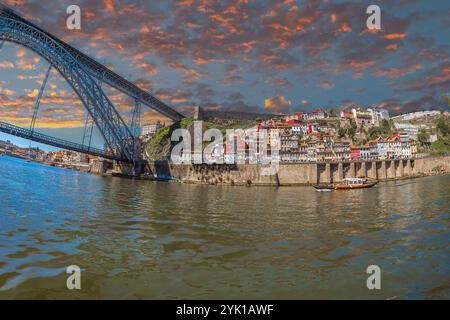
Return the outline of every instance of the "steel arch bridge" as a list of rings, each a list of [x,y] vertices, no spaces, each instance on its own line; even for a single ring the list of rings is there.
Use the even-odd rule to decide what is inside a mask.
[[[104,138],[108,149],[101,154],[98,149],[94,151],[76,146],[69,142],[65,143],[60,139],[56,144],[53,138],[43,135],[38,138],[36,133],[19,130],[17,126],[14,130],[4,123],[0,123],[0,131],[12,134],[19,133],[21,137],[80,152],[88,153],[126,162],[135,162],[135,138],[133,133],[122,118],[102,89],[99,82],[104,82],[133,98],[137,103],[141,102],[167,117],[176,121],[182,119],[183,115],[166,105],[161,101],[136,86],[86,55],[28,21],[24,19],[10,9],[0,4],[0,43],[6,41],[16,43],[33,51],[49,62],[51,66],[55,68],[68,83],[81,100],[83,105],[95,123]]]

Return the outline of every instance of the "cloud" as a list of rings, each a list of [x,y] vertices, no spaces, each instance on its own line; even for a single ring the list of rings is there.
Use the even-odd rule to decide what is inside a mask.
[[[170,63],[168,66],[173,69],[184,74],[185,75],[184,79],[188,82],[192,82],[194,80],[198,80],[204,77],[206,75],[194,68],[192,68],[184,64],[178,63]]]
[[[133,67],[141,71],[142,76],[147,77],[152,77],[158,74],[160,69],[155,65],[145,61],[136,61],[134,62],[133,63]]]
[[[21,58],[25,56],[27,52],[26,49],[21,49],[16,52],[16,56],[17,58]]]
[[[284,87],[289,85],[290,83],[288,79],[284,77],[280,78],[270,79],[266,80],[266,83],[272,86],[279,86]]]
[[[334,83],[328,80],[322,80],[320,83],[320,87],[326,89],[330,89],[334,87],[335,86]]]
[[[406,33],[393,33],[389,34],[385,34],[384,37],[385,38],[390,40],[395,39],[404,39],[408,36],[407,35]]]
[[[107,10],[110,14],[115,14],[115,9],[114,4],[115,6],[115,1],[113,0],[105,0],[103,1],[105,6]]]
[[[33,98],[37,97],[39,93],[39,90],[35,89],[31,91],[27,94],[28,97]]]
[[[286,112],[290,109],[291,105],[292,104],[290,100],[287,100],[284,96],[280,95],[272,98],[265,99],[265,108],[275,112],[278,113]]]
[[[359,100],[363,103],[388,99],[394,93],[398,100],[396,106],[401,106],[422,96],[437,96],[449,90],[448,70],[449,45],[445,38],[445,26],[449,26],[448,11],[435,8],[432,4],[400,1],[383,4],[382,31],[367,33],[365,8],[360,3],[345,0],[339,1],[237,1],[175,0],[163,3],[148,1],[99,1],[79,0],[84,20],[82,32],[68,32],[65,27],[63,6],[56,6],[52,15],[47,13],[51,0],[36,0],[20,1],[8,0],[8,4],[45,29],[113,68],[118,72],[171,104],[188,106],[205,104],[212,108],[229,108],[231,103],[228,97],[238,89],[243,96],[231,102],[239,108],[252,108],[258,106],[258,99],[272,95],[274,87],[294,101],[301,101],[306,90],[311,90],[310,103],[323,105],[325,101]],[[25,85],[42,71],[39,63],[30,58],[33,54],[19,47],[8,58],[20,72],[21,85]],[[338,84],[353,89],[336,92],[336,97],[325,99],[323,92]],[[120,108],[127,109],[133,104],[121,97],[112,95]],[[376,91],[367,79],[372,76],[385,77],[396,81],[377,81]]]
[[[420,64],[417,64],[413,65],[399,68],[395,67],[391,68],[382,68],[375,71],[375,75],[381,77],[387,77],[395,79],[406,75],[414,72],[423,68],[424,67]]]
[[[10,69],[14,68],[14,64],[12,62],[8,61],[1,61],[0,64],[0,69]]]

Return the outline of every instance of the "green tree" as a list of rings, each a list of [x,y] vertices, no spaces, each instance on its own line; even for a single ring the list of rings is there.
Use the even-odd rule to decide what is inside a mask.
[[[432,154],[441,156],[446,155],[448,155],[450,151],[450,138],[441,138],[431,144],[433,145],[431,147]]]
[[[356,133],[357,128],[357,124],[356,123],[352,118],[350,122],[350,127],[347,128],[347,135],[351,138],[353,139]]]
[[[430,135],[425,131],[424,130],[420,130],[417,137],[418,141],[421,146],[425,146],[429,140],[430,139]]]
[[[381,122],[380,127],[381,132],[384,134],[390,134],[392,131],[392,123],[389,121],[385,119],[384,118]]]
[[[438,119],[437,124],[437,128],[440,133],[443,137],[447,137],[449,135],[450,131],[449,123],[447,118],[443,116],[442,116]]]
[[[337,110],[333,108],[329,110],[328,113],[330,117],[336,117],[337,115]]]
[[[353,139],[354,135],[355,137],[356,132],[356,128],[352,127],[349,127],[347,130],[347,135],[351,138]]]
[[[380,136],[384,133],[380,127],[373,127],[369,129],[368,135],[371,140],[376,138]]]

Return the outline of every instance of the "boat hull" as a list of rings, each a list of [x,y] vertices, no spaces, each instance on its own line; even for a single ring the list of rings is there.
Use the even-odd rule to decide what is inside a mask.
[[[334,189],[334,186],[332,185],[323,185],[317,184],[319,185],[313,185],[314,188],[318,190],[330,190]]]
[[[371,182],[373,183],[355,184],[351,185],[343,184],[336,184],[335,187],[336,190],[342,190],[355,189],[368,188],[372,187],[378,183],[375,182]]]
[[[369,183],[357,184],[350,185],[346,184],[342,184],[338,183],[334,184],[319,184],[313,185],[314,188],[318,190],[342,190],[357,189],[368,188],[372,187],[378,183],[376,182],[367,182]]]

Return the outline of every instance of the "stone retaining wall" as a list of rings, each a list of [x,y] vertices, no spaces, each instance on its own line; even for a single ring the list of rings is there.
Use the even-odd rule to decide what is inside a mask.
[[[401,179],[429,175],[450,173],[450,156],[444,157],[432,157],[416,159],[342,162],[338,163],[302,163],[280,164],[278,174],[267,176],[260,174],[263,166],[250,164],[236,165],[228,165],[184,164],[178,165],[163,161],[149,163],[149,169],[160,177],[178,179],[187,183],[214,184],[245,185],[307,185],[319,183],[329,183],[339,181],[345,178],[360,177],[366,177],[382,181],[396,179]]]

